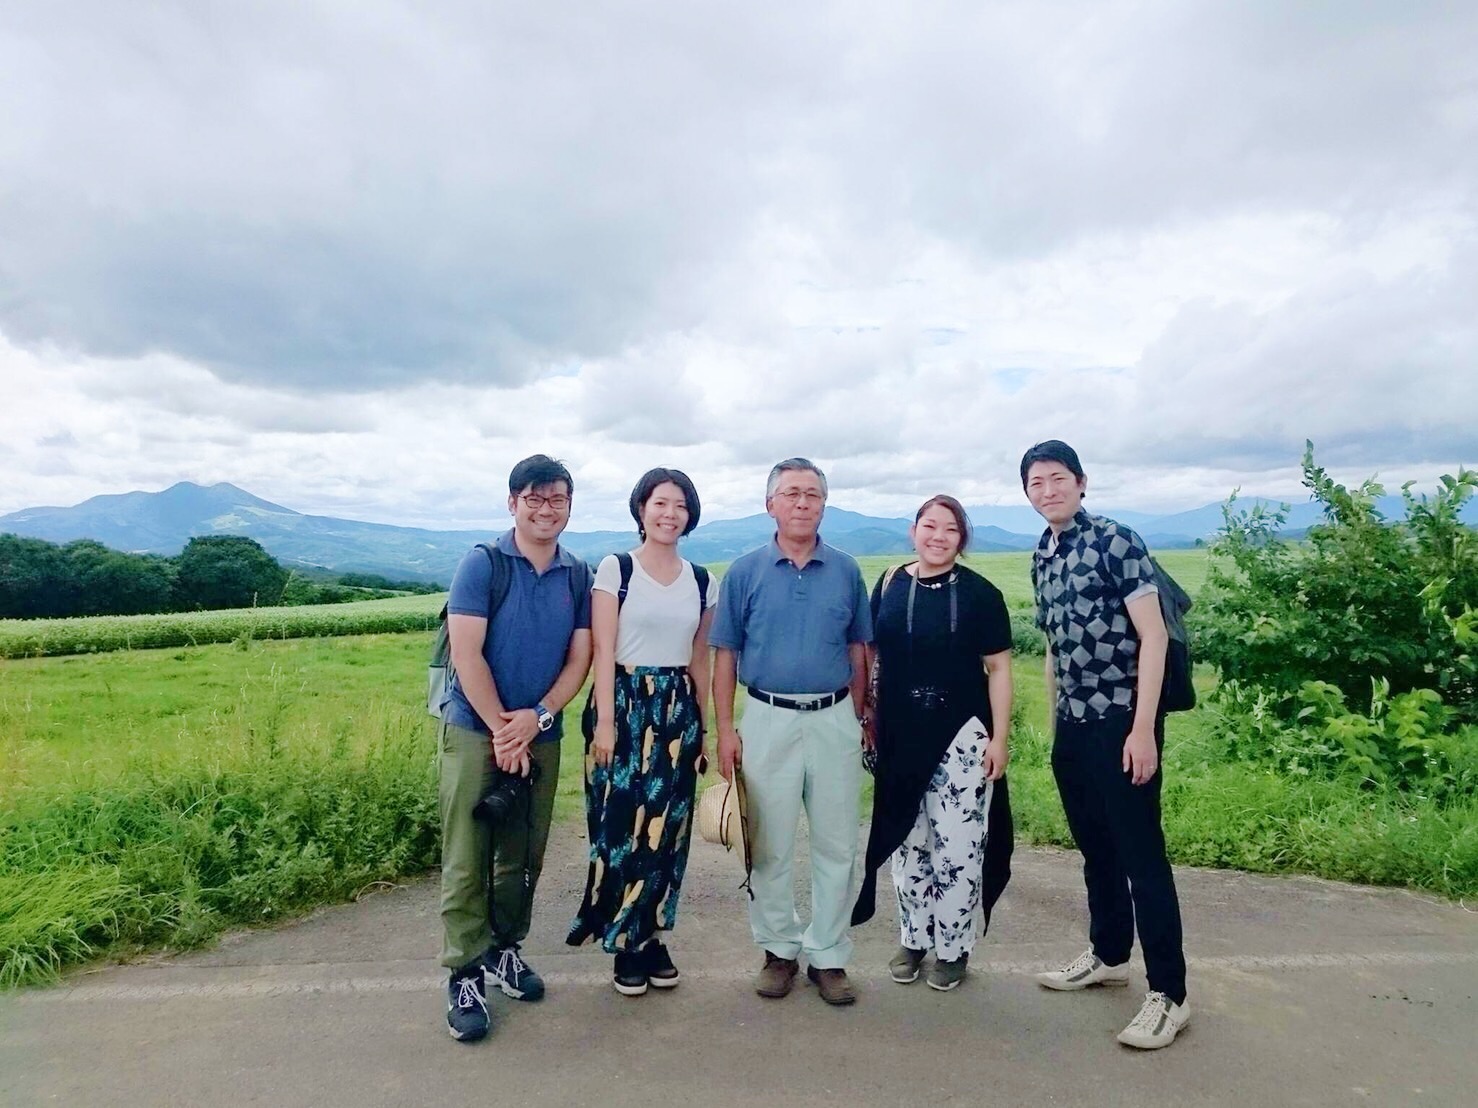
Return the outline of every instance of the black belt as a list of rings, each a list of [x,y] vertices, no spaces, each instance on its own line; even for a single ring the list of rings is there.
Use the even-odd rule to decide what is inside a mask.
[[[834,692],[809,701],[799,701],[761,691],[749,686],[747,692],[749,696],[762,702],[778,708],[805,712],[822,710],[839,703],[849,695],[849,687],[843,687]]]

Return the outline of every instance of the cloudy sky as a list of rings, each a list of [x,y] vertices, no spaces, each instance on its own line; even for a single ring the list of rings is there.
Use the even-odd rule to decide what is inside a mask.
[[[1016,459],[1036,439],[1063,436],[1079,446],[1100,504],[1173,511],[1243,491],[1291,494],[1305,438],[1340,477],[1425,480],[1478,458],[1478,4],[1364,0],[705,3],[636,0],[527,4],[353,0],[121,3],[18,0],[0,10],[0,512],[189,480],[228,481],[298,510],[439,528],[496,521],[510,464],[536,450],[567,459],[577,480],[576,530],[621,523],[629,486],[651,464],[681,465],[696,479],[710,519],[759,511],[768,464],[800,452],[829,470],[834,505],[900,515],[937,490],[977,503],[1021,504]]]

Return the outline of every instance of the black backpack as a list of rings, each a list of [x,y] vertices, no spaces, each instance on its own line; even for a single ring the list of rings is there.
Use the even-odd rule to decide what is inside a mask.
[[[1184,618],[1193,606],[1192,598],[1163,568],[1152,555],[1149,559],[1153,571],[1152,582],[1156,586],[1163,620],[1168,638],[1159,709],[1163,713],[1188,711],[1196,707],[1197,697],[1193,682],[1193,662],[1190,650],[1190,637]],[[1098,555],[1104,556],[1100,546]]]
[[[443,701],[456,673],[451,658],[448,623],[448,609],[445,603],[439,614],[439,623],[428,665],[427,707],[430,715],[441,719]],[[509,559],[487,543],[478,543],[477,548],[482,550],[489,560],[491,571],[488,608],[489,624],[506,598],[511,585],[512,567]],[[581,593],[589,593],[591,573],[587,563],[578,559],[569,576],[571,593],[577,608]]]
[[[1151,557],[1162,615],[1168,634],[1165,668],[1160,700],[1160,711],[1169,713],[1190,710],[1196,706],[1197,699],[1193,681],[1193,663],[1190,651],[1190,637],[1185,624],[1185,617],[1194,604],[1187,592]]]

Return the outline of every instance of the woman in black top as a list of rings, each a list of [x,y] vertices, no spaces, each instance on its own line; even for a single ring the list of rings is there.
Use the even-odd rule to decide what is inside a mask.
[[[1007,738],[1011,708],[1010,623],[1002,594],[992,583],[956,561],[968,543],[968,519],[958,500],[941,494],[920,507],[910,532],[919,560],[885,572],[871,596],[875,630],[875,713],[865,722],[876,759],[874,802],[864,882],[853,916],[854,925],[871,917],[875,907],[877,867],[890,857],[900,914],[901,948],[889,966],[894,981],[916,981],[927,953],[936,952],[927,983],[946,991],[962,982],[976,937],[974,913],[983,900],[987,915],[1008,878],[1011,831],[1004,773],[1008,759]]]

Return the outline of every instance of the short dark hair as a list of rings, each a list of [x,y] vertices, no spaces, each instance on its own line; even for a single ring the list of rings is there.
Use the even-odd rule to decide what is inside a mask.
[[[925,501],[917,511],[914,521],[916,525],[927,510],[936,506],[944,507],[954,516],[960,531],[961,539],[957,553],[962,556],[966,551],[972,532],[972,528],[967,514],[964,508],[956,498],[945,494],[938,494]]]
[[[672,482],[682,491],[689,515],[688,522],[682,534],[686,536],[697,527],[701,513],[701,503],[693,482],[683,471],[664,467],[657,467],[648,471],[639,479],[630,496],[629,505],[631,515],[637,524],[639,533],[645,540],[645,533],[642,523],[642,511],[656,488],[663,483]]]
[[[1023,489],[1026,489],[1028,473],[1032,465],[1038,462],[1056,462],[1064,466],[1080,481],[1085,477],[1078,455],[1073,448],[1061,440],[1051,439],[1036,444],[1026,451],[1021,460],[1020,473]]]
[[[536,454],[520,461],[513,467],[509,477],[509,495],[515,497],[527,489],[540,487],[560,481],[565,482],[572,496],[574,489],[573,481],[569,471],[563,463],[543,454]]]

